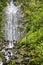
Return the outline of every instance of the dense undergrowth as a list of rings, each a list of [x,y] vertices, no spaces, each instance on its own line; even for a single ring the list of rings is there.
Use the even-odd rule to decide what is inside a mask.
[[[19,64],[24,65],[43,65],[43,0],[16,0],[18,5],[21,4],[22,13],[24,14],[24,25],[26,29],[26,34],[23,38],[18,41],[16,47],[15,48],[17,49],[18,53],[19,54],[15,56],[17,57],[16,61],[14,60],[10,60],[9,64],[7,65],[21,65]],[[4,1],[0,0],[0,29],[1,31],[2,30],[2,26],[1,26],[3,22],[2,20],[3,16],[2,17],[3,12],[2,12],[4,8],[6,5],[6,0],[2,0]],[[3,34],[2,34],[0,30],[0,40],[1,39],[3,38]],[[5,4],[4,5],[4,3],[5,3]],[[18,60],[17,61],[17,59],[18,59]],[[15,61],[15,62],[14,63],[14,61]]]

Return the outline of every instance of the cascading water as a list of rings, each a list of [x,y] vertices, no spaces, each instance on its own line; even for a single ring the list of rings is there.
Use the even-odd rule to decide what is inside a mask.
[[[19,7],[14,5],[12,0],[10,3],[10,4],[7,5],[5,13],[6,14],[6,18],[5,29],[5,39],[8,40],[9,40],[9,48],[12,48],[13,46],[13,40],[17,41],[15,40],[19,39],[20,35],[18,34],[21,32],[17,31],[18,23],[17,25],[18,17],[20,17],[19,13],[18,10],[19,12]]]
[[[20,32],[19,27],[23,27],[21,23],[19,26],[18,21],[20,21],[22,16],[20,12],[19,13],[20,9],[20,6],[15,6],[12,0],[9,4],[8,2],[6,9],[5,7],[5,40],[8,40],[9,42],[8,46],[5,46],[3,50],[2,48],[2,52],[6,53],[4,54],[6,59],[7,59],[8,62],[9,58],[9,55],[13,56],[11,55],[13,55],[13,51],[12,50],[8,50],[14,47],[13,42],[14,41],[18,40],[21,36],[22,33],[23,35],[24,31],[22,32]],[[6,48],[8,48],[7,52],[6,49]],[[11,54],[8,53],[9,51],[10,53]]]

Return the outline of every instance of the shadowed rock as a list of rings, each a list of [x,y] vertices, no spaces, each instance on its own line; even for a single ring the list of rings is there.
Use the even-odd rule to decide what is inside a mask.
[[[6,63],[6,58],[4,58],[3,61],[3,65],[8,65],[7,61]]]

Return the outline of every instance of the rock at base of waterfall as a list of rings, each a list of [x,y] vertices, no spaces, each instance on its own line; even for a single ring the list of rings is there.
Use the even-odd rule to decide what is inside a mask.
[[[7,61],[5,57],[3,60],[3,64],[1,65],[7,65],[9,64],[5,61]]]

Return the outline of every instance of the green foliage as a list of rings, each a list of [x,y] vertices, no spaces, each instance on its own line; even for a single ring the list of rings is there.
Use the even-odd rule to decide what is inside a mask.
[[[27,54],[29,56],[29,62],[27,62],[27,65],[43,65],[43,1],[40,0],[22,0],[22,10],[24,14],[25,26],[26,27],[26,34],[25,37],[18,42],[19,43],[19,46],[17,47],[18,49],[23,49],[24,50],[24,47],[27,50],[25,54],[25,51],[24,52],[22,52],[22,55]],[[21,50],[20,51],[21,51]],[[21,52],[20,52],[21,53]],[[29,63],[29,64],[28,64]]]
[[[4,20],[3,14],[3,10],[6,5],[5,1],[6,3],[6,0],[0,0],[0,40],[2,40],[4,38],[3,33],[3,27],[4,23],[3,18]]]

